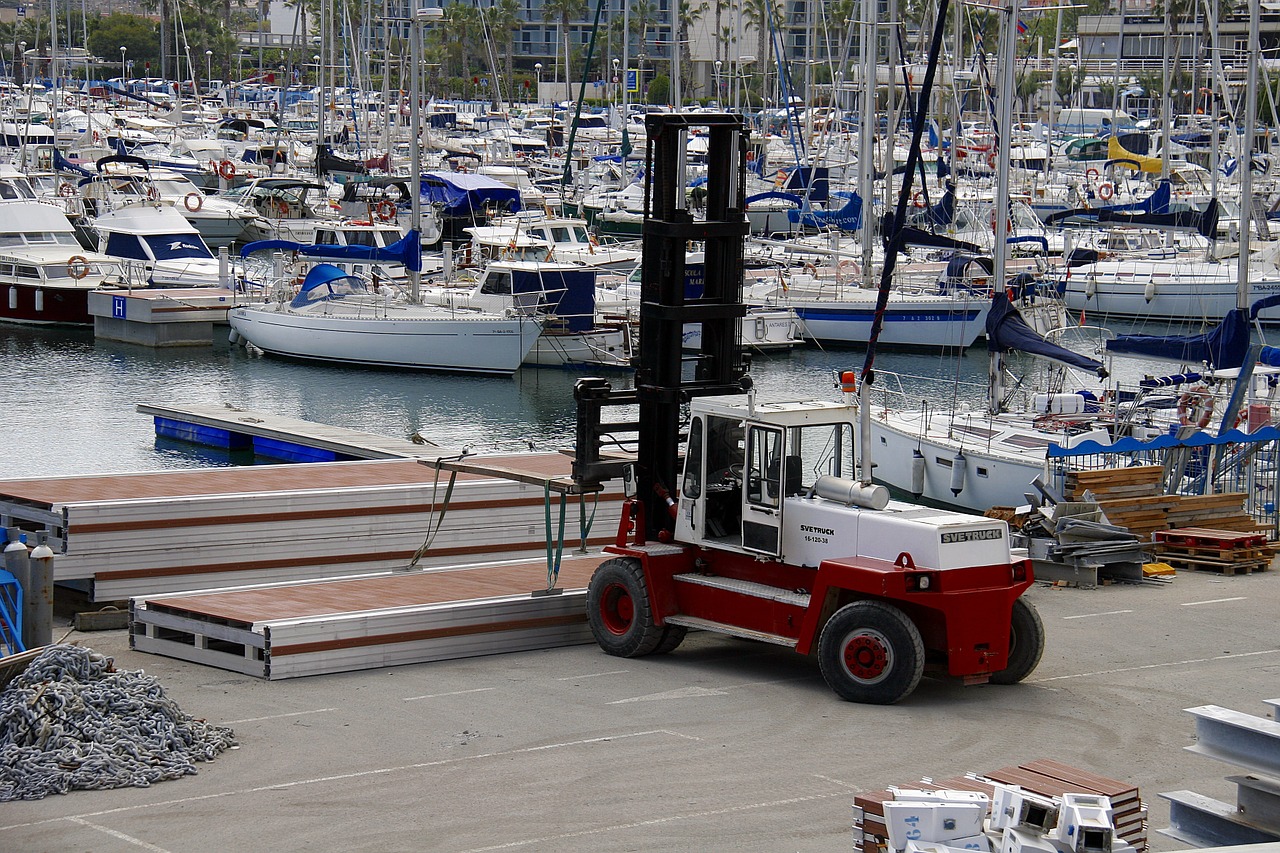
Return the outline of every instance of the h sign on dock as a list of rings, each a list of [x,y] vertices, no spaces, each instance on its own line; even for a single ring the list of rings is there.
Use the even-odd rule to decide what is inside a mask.
[[[112,296],[112,317],[115,319],[127,319],[126,299],[124,296]]]

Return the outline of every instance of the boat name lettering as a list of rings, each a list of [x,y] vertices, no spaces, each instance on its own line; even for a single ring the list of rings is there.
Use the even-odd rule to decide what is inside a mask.
[[[997,540],[1003,538],[1003,530],[999,528],[986,529],[958,532],[945,532],[941,534],[941,544],[947,544],[981,541]]]

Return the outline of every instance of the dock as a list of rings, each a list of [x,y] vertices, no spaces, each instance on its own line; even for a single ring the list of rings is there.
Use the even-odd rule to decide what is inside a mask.
[[[138,412],[153,417],[157,435],[227,450],[252,450],[255,455],[280,461],[303,462],[387,459],[436,459],[442,456],[457,455],[458,451],[446,450],[423,438],[395,438],[232,406],[181,406],[143,403],[136,407]]]
[[[548,595],[546,560],[463,566],[447,570],[394,572],[372,576],[167,596],[140,596],[131,600],[132,648],[272,680],[405,664],[590,643],[592,638],[586,619],[585,586],[603,556],[596,554],[573,557],[561,562],[557,592]]]
[[[214,325],[227,325],[227,312],[235,305],[236,294],[224,287],[199,287],[195,288],[141,288],[126,290],[99,290],[88,293],[88,310],[94,321],[95,338],[154,347],[189,346],[208,346],[212,343]]]

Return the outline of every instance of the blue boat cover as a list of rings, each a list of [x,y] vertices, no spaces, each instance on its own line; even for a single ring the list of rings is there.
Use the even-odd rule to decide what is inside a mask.
[[[1242,309],[1232,309],[1218,325],[1207,332],[1191,335],[1155,335],[1135,334],[1119,335],[1106,343],[1107,349],[1112,352],[1174,360],[1186,364],[1206,363],[1213,369],[1237,368],[1243,365],[1249,349],[1250,333],[1246,312]]]
[[[514,213],[522,210],[519,190],[488,177],[467,173],[445,172],[429,172],[422,175],[421,190],[423,199],[429,203],[441,205],[445,215],[455,216],[468,215],[489,206]]]
[[[595,327],[595,303],[596,271],[586,268],[578,270],[512,270],[512,290],[514,295],[529,293],[543,293],[544,304],[561,322],[556,326],[572,332],[585,332]]]
[[[1026,352],[1092,371],[1105,378],[1106,370],[1100,362],[1050,342],[1046,340],[1028,325],[1016,308],[1011,304],[1003,291],[996,291],[986,322],[986,331],[989,352]]]
[[[268,240],[251,242],[241,248],[241,257],[246,257],[254,252],[278,250],[296,253],[308,257],[318,257],[341,261],[401,263],[410,271],[422,271],[420,232],[411,229],[399,240],[385,248],[354,245],[303,244],[281,240]]]
[[[1154,191],[1146,198],[1136,202],[1066,210],[1055,212],[1046,217],[1046,225],[1053,225],[1068,218],[1101,218],[1103,211],[1113,214],[1117,213],[1162,215],[1168,214],[1172,197],[1170,181],[1166,179],[1158,182]]]
[[[69,173],[88,177],[94,174],[87,169],[66,159],[56,147],[53,152],[53,165],[55,170],[59,172]]]
[[[299,290],[289,304],[293,307],[301,307],[324,299],[337,298],[347,294],[366,290],[363,281],[357,277],[331,264],[317,264],[309,270]]]
[[[861,227],[862,200],[858,194],[851,192],[845,205],[838,210],[814,210],[807,206],[800,209],[786,211],[789,222],[817,228],[836,228],[846,231],[858,231]]]

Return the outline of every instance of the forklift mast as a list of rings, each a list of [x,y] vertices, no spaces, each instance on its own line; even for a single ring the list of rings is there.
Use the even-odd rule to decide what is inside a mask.
[[[647,115],[646,191],[643,236],[639,347],[634,389],[612,389],[604,379],[582,379],[574,389],[579,411],[573,477],[581,491],[598,491],[603,481],[621,474],[623,462],[600,456],[606,436],[625,430],[636,432],[635,488],[643,504],[647,538],[668,540],[674,527],[668,501],[678,487],[681,407],[694,397],[742,394],[750,387],[741,339],[744,240],[748,232],[744,200],[746,132],[742,117],[728,114],[675,114]],[[696,221],[689,206],[687,149],[690,133],[699,128],[708,137],[705,218]],[[702,284],[686,283],[686,254],[696,242],[704,245],[705,269]],[[604,406],[638,404],[638,420],[633,423],[602,423]],[[687,353],[681,344],[688,324],[701,326],[701,349]]]

